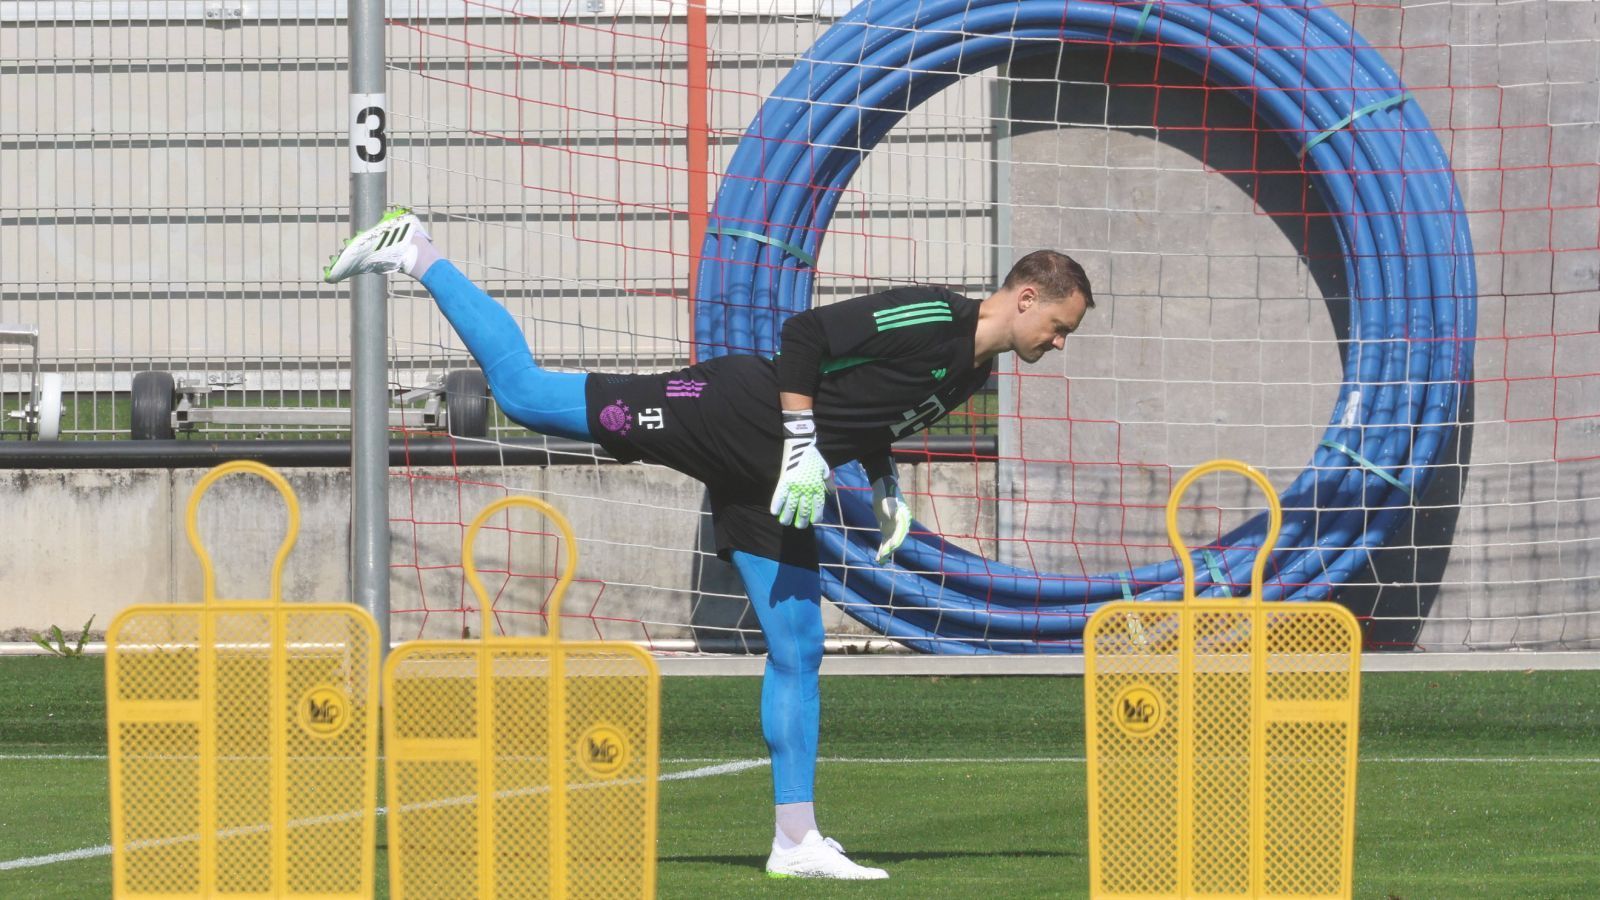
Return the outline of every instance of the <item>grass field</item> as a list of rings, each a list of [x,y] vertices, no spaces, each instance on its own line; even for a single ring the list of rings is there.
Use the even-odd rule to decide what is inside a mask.
[[[859,860],[891,870],[888,882],[845,884],[766,880],[761,870],[770,833],[770,782],[755,718],[760,684],[753,678],[673,678],[664,680],[663,772],[692,775],[662,785],[659,885],[662,898],[782,897],[1009,898],[1083,896],[1087,879],[1082,682],[1075,678],[903,678],[825,678],[818,816]],[[1357,898],[1600,898],[1600,672],[1368,674],[1364,679],[1356,875]],[[97,897],[109,895],[108,817],[100,659],[3,658],[0,669],[0,898]],[[740,760],[748,766],[718,775],[709,767]],[[379,885],[386,860],[379,849]]]

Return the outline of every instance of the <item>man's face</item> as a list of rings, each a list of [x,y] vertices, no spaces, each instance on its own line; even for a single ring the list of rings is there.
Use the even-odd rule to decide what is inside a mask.
[[[1022,307],[1013,325],[1014,351],[1023,362],[1034,363],[1052,350],[1062,349],[1067,336],[1078,328],[1087,310],[1085,301],[1081,293],[1074,293],[1063,299],[1046,299],[1033,286],[1025,286],[1019,290],[1018,302]]]

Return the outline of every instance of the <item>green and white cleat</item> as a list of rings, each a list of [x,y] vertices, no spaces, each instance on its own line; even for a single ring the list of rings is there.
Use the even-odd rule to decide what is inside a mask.
[[[408,273],[419,256],[413,239],[431,240],[418,217],[406,208],[395,208],[388,211],[379,222],[348,239],[340,252],[333,257],[323,272],[324,282],[336,283],[358,274],[404,271]]]

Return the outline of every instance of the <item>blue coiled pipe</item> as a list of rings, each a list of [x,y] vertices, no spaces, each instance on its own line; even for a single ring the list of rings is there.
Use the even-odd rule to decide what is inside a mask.
[[[831,27],[777,86],[740,142],[720,185],[698,280],[696,339],[703,359],[728,352],[773,353],[784,317],[811,305],[812,266],[839,198],[866,153],[910,110],[961,77],[1016,59],[1059,52],[1063,41],[1113,42],[1179,64],[1244,97],[1298,154],[1332,214],[1345,259],[1351,293],[1350,353],[1331,423],[1310,464],[1281,495],[1285,521],[1264,588],[1267,599],[1321,600],[1360,569],[1423,492],[1459,418],[1462,382],[1471,376],[1476,296],[1471,240],[1448,158],[1419,107],[1379,55],[1332,12],[1315,4],[1218,2],[1104,3],[1027,0],[867,0]],[[841,470],[838,520],[819,530],[825,595],[859,620],[921,651],[951,653],[1076,651],[1086,618],[1102,603],[1125,598],[1170,599],[1182,596],[1181,571],[1176,559],[1120,573],[1085,576],[1047,574],[990,562],[917,527],[888,568],[875,566],[876,527],[859,467]],[[1196,559],[1197,591],[1211,597],[1235,592],[1233,573],[1245,573],[1266,529],[1262,514],[1219,539],[1208,560]]]

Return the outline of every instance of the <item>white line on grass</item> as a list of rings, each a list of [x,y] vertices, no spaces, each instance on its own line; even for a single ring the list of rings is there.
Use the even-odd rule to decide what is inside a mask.
[[[750,759],[717,764],[680,772],[666,774],[659,777],[660,782],[683,780],[735,773],[768,765],[768,759]]]
[[[0,862],[0,871],[51,865],[58,863],[111,855],[112,849],[110,844],[40,856]]]
[[[1004,757],[878,758],[828,757],[818,760],[824,763],[893,765],[916,764],[948,764],[965,765],[1083,763],[1087,760],[1080,756],[1057,756],[1053,757]],[[1384,764],[1566,764],[1589,765],[1600,764],[1600,757],[1376,757],[1360,759],[1361,763]],[[720,761],[709,758],[663,759],[662,764],[712,763],[701,767],[659,776],[661,782],[687,780],[736,773],[769,765],[766,759]],[[113,847],[106,845],[0,862],[0,871],[43,866],[64,862],[110,855]],[[48,754],[0,754],[0,761],[53,760],[105,761],[106,755]],[[376,814],[385,815],[386,809],[379,806]],[[178,842],[184,838],[169,839]]]
[[[114,851],[110,844],[39,856],[0,861],[0,871],[45,866],[63,862],[108,856]],[[731,774],[768,765],[767,759],[748,759],[715,764],[659,776],[658,781],[677,781]],[[33,756],[21,755],[0,756],[0,760],[7,759],[76,759],[105,760],[105,756],[52,755],[42,754]],[[196,835],[178,837],[137,842],[137,846],[144,847],[196,841]],[[328,822],[355,817],[359,814],[321,816],[292,823],[291,826],[324,824]],[[462,797],[415,805],[419,809],[439,806],[475,802],[475,797]],[[254,828],[238,828],[225,830],[220,836],[229,837],[265,830],[266,826]],[[387,809],[381,806],[376,809],[376,815],[386,815]]]

